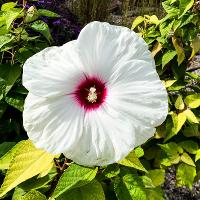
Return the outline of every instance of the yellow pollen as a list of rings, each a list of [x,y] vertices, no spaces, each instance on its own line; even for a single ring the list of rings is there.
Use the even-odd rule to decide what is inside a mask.
[[[96,87],[95,89],[95,87],[91,87],[89,90],[88,97],[87,95],[87,100],[92,103],[95,103],[97,99]]]

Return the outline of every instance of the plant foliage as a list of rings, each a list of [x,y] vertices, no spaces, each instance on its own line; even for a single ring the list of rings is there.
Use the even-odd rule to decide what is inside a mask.
[[[158,127],[154,138],[134,150],[124,159],[117,163],[107,166],[90,168],[77,165],[62,155],[53,156],[42,150],[37,149],[28,139],[22,125],[21,113],[23,109],[24,100],[27,94],[26,89],[22,86],[21,77],[24,62],[31,56],[46,47],[51,45],[54,39],[51,34],[51,30],[43,17],[59,19],[59,15],[51,11],[40,8],[18,4],[14,2],[8,2],[1,5],[0,16],[0,131],[1,135],[0,154],[1,185],[0,194],[1,199],[25,200],[32,199],[42,200],[49,199],[63,200],[67,199],[76,200],[118,200],[164,200],[164,192],[162,188],[165,178],[165,172],[171,165],[176,167],[176,183],[177,187],[185,186],[191,189],[194,182],[200,178],[200,134],[199,130],[200,114],[200,77],[196,71],[196,66],[191,66],[192,60],[200,49],[200,39],[198,35],[200,24],[200,16],[195,0],[164,0],[162,5],[166,15],[161,19],[154,15],[137,16],[132,25],[132,29],[142,36],[148,44],[156,63],[156,68],[163,83],[167,89],[169,97],[169,113],[165,122]]]

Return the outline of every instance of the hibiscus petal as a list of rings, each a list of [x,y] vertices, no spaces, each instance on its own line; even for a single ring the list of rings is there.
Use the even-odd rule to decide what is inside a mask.
[[[74,91],[74,89],[77,84],[77,82],[81,81],[84,75],[82,71],[82,65],[79,59],[76,47],[76,41],[72,41],[67,43],[61,47],[50,47],[45,49],[29,58],[25,63],[23,69],[23,85],[32,93],[39,96],[44,97],[57,96],[67,94]]]
[[[136,145],[139,145],[143,143],[154,134],[153,128],[163,123],[166,118],[168,111],[168,105],[167,92],[159,78],[157,72],[156,72],[154,63],[151,57],[147,54],[146,59],[144,56],[144,60],[138,60],[125,62],[123,64],[116,66],[108,84],[109,91],[106,103],[114,109],[117,109],[123,113],[127,114],[127,118],[132,118],[133,122],[138,124],[138,126],[145,127],[145,130],[151,129],[147,133],[139,131],[136,135]]]
[[[136,33],[125,27],[111,25],[107,23],[95,22],[91,22],[83,28],[77,40],[77,45],[80,50],[80,57],[86,71],[89,75],[95,75],[99,76],[103,79],[107,80],[110,76],[116,63],[122,62],[133,58],[138,59],[140,56],[142,59],[143,52],[148,49],[147,45],[142,38],[139,37]]]
[[[83,134],[77,149],[75,153],[71,154],[67,152],[63,152],[65,156],[74,160],[78,164],[90,166],[95,165],[101,166],[110,164],[118,161],[124,158],[134,147],[135,137],[135,133],[132,124],[132,122],[127,119],[120,113],[113,118],[112,112],[108,112],[106,106],[105,106],[97,111],[95,111],[86,113],[84,123],[84,134]]]
[[[61,153],[64,151],[73,152],[77,148],[80,139],[82,135],[83,131],[84,110],[79,108],[73,101],[70,96],[64,96],[61,98],[45,98],[36,96],[33,94],[29,93],[26,99],[25,104],[23,115],[23,123],[29,137],[38,148],[42,148],[46,150],[51,153],[56,154]]]

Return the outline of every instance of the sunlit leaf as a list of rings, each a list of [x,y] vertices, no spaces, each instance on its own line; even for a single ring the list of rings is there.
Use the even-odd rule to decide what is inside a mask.
[[[145,191],[145,187],[141,179],[137,175],[131,174],[127,174],[121,178],[115,179],[114,188],[116,195],[118,199],[119,200],[139,200],[137,199],[143,200],[147,200],[146,192]]]
[[[195,167],[195,165],[191,157],[185,152],[181,155],[180,159],[181,157],[181,161],[187,164]]]
[[[189,153],[194,154],[196,154],[199,147],[198,148],[198,143],[191,140],[185,140],[187,141],[180,142],[179,145],[181,145],[182,148]]]
[[[134,151],[132,151],[126,158],[118,162],[120,164],[125,166],[132,167],[136,169],[138,169],[142,171],[145,171],[146,173],[146,170],[143,166],[140,161],[137,157]]]
[[[194,114],[190,109],[188,109],[183,112],[187,118],[189,122],[194,123],[199,123],[198,120]]]
[[[183,110],[185,106],[183,101],[182,96],[178,96],[178,98],[176,100],[175,105],[176,109],[181,110]]]
[[[179,164],[176,172],[176,178],[177,182],[176,183],[178,187],[183,186],[188,186],[191,190],[193,182],[196,175],[196,171],[195,167],[189,165],[184,163],[180,163],[182,164]]]
[[[194,2],[194,0],[179,0],[180,2],[179,9],[180,7],[180,14],[179,18],[180,18],[193,6]]]
[[[47,200],[46,196],[41,193],[40,192],[35,190],[32,190],[30,191],[21,198],[21,200]]]
[[[200,106],[200,93],[196,94],[189,95],[187,96],[184,101],[185,101],[186,105],[190,107],[191,108],[196,108]]]
[[[177,39],[178,38],[172,37],[172,41],[173,45],[176,50],[177,56],[178,65],[179,65],[184,61],[185,57],[185,53],[183,48],[180,43]]]
[[[197,36],[191,43],[192,51],[191,55],[189,59],[192,59],[200,49],[200,38]]]
[[[162,44],[158,42],[154,45],[152,52],[152,56],[154,57],[162,48]]]
[[[136,29],[134,28],[136,27],[141,23],[144,21],[144,17],[140,16],[138,16],[133,22],[131,29],[132,30]]]
[[[65,192],[71,189],[77,188],[85,185],[89,183],[95,178],[97,171],[98,168],[92,168],[80,166],[75,164],[71,164],[65,171],[60,178],[52,196],[54,198],[56,198]]]
[[[167,52],[163,54],[162,59],[162,68],[164,68],[164,66],[170,62],[175,56],[176,55],[176,51],[170,50],[168,51]]]
[[[20,149],[17,150],[16,154],[15,154],[11,164],[10,163],[9,169],[6,174],[6,176],[0,190],[0,197],[4,196],[6,193],[24,181],[38,174],[46,168],[53,160],[54,156],[42,150],[38,149],[37,150],[30,140],[29,142],[29,140],[23,142],[23,144]]]
[[[64,193],[57,198],[55,199],[58,200],[105,200],[105,197],[103,189],[101,185],[97,180],[93,180],[92,182],[85,185],[81,187],[70,190]]]

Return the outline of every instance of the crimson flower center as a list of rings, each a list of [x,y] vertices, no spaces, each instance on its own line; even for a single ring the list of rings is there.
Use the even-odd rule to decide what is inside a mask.
[[[85,79],[80,82],[76,88],[75,92],[74,93],[74,98],[79,105],[87,110],[93,110],[99,108],[105,101],[106,96],[107,94],[107,90],[105,84],[100,78],[94,77],[87,77],[86,75]]]

